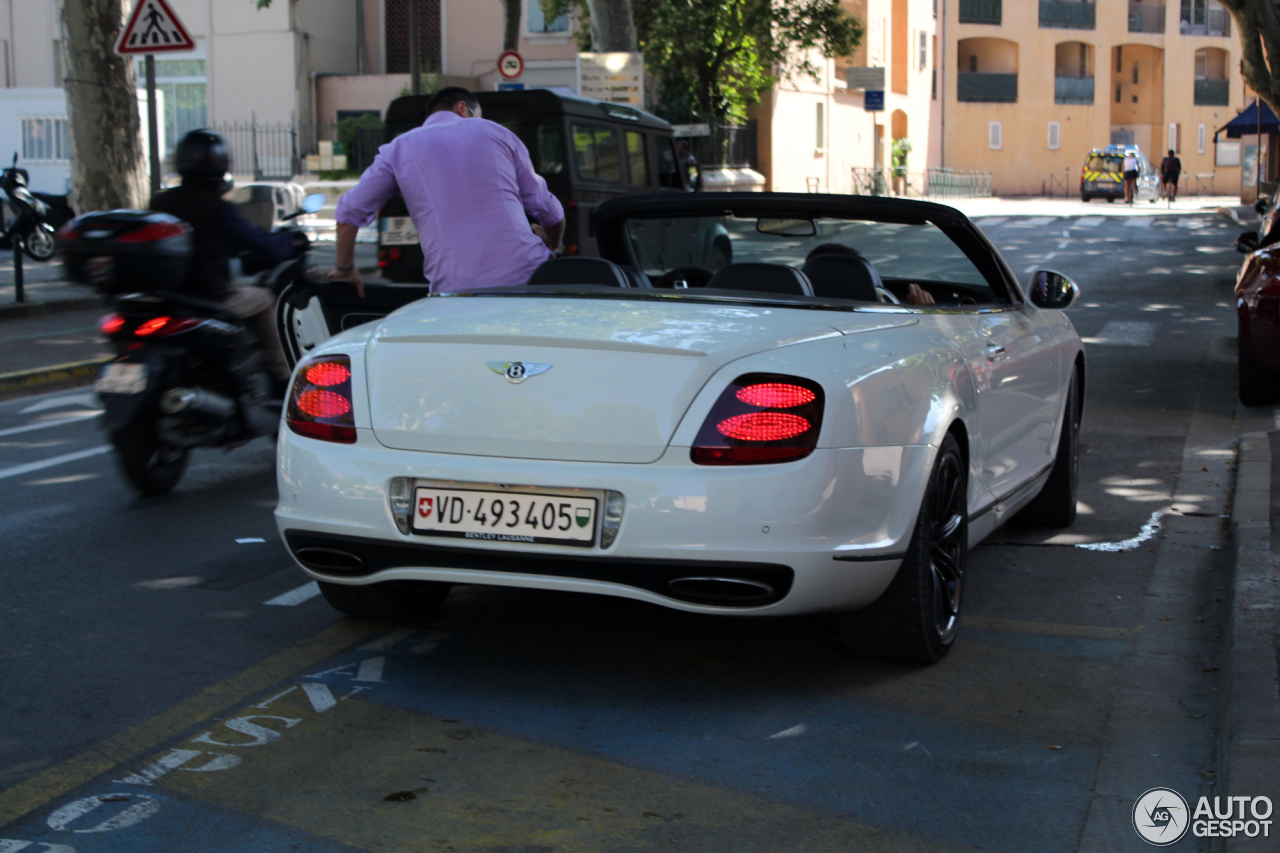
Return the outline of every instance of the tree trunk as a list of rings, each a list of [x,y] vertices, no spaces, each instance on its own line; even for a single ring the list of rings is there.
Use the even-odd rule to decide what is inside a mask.
[[[503,51],[513,51],[518,49],[519,34],[522,9],[522,0],[502,0],[504,11],[504,28]]]
[[[71,203],[78,212],[145,206],[148,195],[133,62],[114,53],[114,42],[124,24],[126,0],[65,0],[61,23],[67,107],[72,150],[72,182]]]
[[[638,52],[637,36],[632,11],[631,0],[588,0],[590,12],[592,47],[595,52]]]

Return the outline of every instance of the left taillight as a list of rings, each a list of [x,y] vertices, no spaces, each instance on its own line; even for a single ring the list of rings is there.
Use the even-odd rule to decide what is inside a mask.
[[[290,429],[301,435],[321,440],[343,443],[353,443],[357,440],[354,424],[350,358],[345,355],[332,355],[318,358],[299,367],[293,383],[286,415],[286,422]]]
[[[692,462],[703,465],[739,465],[776,463],[797,460],[809,455],[816,446],[821,427],[825,396],[819,384],[807,379],[786,375],[757,373],[740,376],[724,390],[702,426],[691,450]]]

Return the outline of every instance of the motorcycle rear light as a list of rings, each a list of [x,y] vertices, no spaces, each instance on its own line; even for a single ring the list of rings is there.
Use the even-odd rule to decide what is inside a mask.
[[[344,365],[332,362],[322,362],[308,368],[305,375],[305,380],[313,385],[326,387],[336,385],[349,380],[351,375],[349,369]]]
[[[179,236],[191,230],[188,225],[169,222],[154,222],[134,231],[122,234],[117,238],[120,243],[129,243],[152,242]]]
[[[357,434],[354,424],[350,358],[345,355],[333,355],[318,358],[301,366],[298,370],[291,389],[285,420],[289,428],[296,433],[319,440],[350,444],[356,442]]]
[[[168,337],[200,326],[202,321],[192,318],[188,318],[165,316],[158,316],[145,321],[136,328],[133,333],[135,336],[146,337],[152,336],[161,337]]]
[[[738,465],[775,463],[796,460],[808,456],[816,446],[820,431],[824,405],[823,389],[818,383],[798,377],[773,374],[748,374],[738,378],[723,391],[702,426],[691,450],[692,462],[702,465]]]
[[[119,332],[126,322],[125,318],[116,312],[103,316],[99,322],[99,327],[103,334],[110,336]]]
[[[138,326],[134,331],[135,335],[141,337],[149,336],[158,333],[172,319],[168,316],[158,316],[145,321]]]

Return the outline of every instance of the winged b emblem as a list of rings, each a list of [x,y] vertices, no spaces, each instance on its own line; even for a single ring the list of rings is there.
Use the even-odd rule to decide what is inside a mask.
[[[548,363],[509,362],[490,361],[486,362],[490,369],[497,374],[502,375],[511,383],[518,384],[530,377],[539,375],[549,370],[553,365]]]

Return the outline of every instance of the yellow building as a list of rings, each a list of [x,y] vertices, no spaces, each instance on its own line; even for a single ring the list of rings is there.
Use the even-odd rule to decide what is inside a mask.
[[[946,71],[942,115],[942,165],[955,169],[991,171],[996,195],[1038,194],[1050,190],[1078,193],[1081,166],[1089,149],[1114,143],[1135,144],[1157,165],[1170,147],[1177,151],[1183,167],[1182,193],[1196,192],[1200,183],[1222,195],[1241,191],[1240,142],[1213,144],[1214,131],[1235,116],[1246,104],[1242,83],[1233,70],[1239,66],[1240,47],[1231,16],[1215,0],[1037,0],[944,0],[946,37],[942,66]]]

